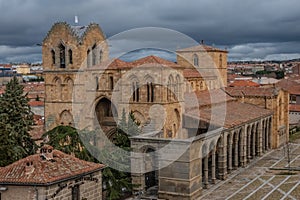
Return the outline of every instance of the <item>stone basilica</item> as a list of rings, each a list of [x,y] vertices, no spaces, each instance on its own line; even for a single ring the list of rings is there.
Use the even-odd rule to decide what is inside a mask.
[[[288,140],[288,106],[289,96],[286,91],[274,87],[262,88],[227,88],[227,51],[201,44],[197,46],[176,50],[177,62],[173,62],[154,56],[150,56],[130,62],[109,58],[109,46],[103,33],[99,26],[93,23],[87,26],[72,26],[65,23],[55,23],[43,41],[43,63],[44,67],[46,95],[45,100],[45,111],[46,131],[60,125],[67,125],[74,126],[80,129],[100,126],[108,139],[112,139],[116,129],[116,123],[120,117],[123,110],[127,113],[132,112],[140,124],[141,134],[130,137],[133,153],[131,158],[132,182],[140,186],[135,190],[142,191],[156,186],[158,191],[158,197],[164,199],[195,199],[201,195],[201,191],[220,180],[224,180],[232,171],[240,167],[244,167],[255,158],[260,156],[270,149],[284,145]]]

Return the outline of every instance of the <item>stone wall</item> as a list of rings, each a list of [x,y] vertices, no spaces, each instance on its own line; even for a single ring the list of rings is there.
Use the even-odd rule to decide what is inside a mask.
[[[8,190],[1,193],[1,200],[13,200],[17,199],[28,200],[43,200],[47,199],[56,200],[72,200],[72,188],[75,185],[79,185],[80,197],[79,199],[84,200],[98,200],[102,199],[102,182],[101,171],[92,174],[92,178],[94,178],[94,180],[75,179],[68,181],[63,182],[49,186],[7,186]],[[87,178],[85,179],[90,179],[89,175],[83,177]],[[95,181],[97,178],[97,182]]]

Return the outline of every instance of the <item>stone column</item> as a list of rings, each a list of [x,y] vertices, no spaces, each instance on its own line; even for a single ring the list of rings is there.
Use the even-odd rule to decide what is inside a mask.
[[[235,140],[236,141],[234,145],[235,145],[235,149],[234,158],[235,156],[234,160],[234,164],[233,169],[237,169],[238,167],[238,155],[239,157],[238,153],[239,155],[238,146],[238,142],[239,141]]]
[[[253,130],[255,131],[251,134],[253,134],[252,137],[253,141],[252,142],[252,157],[254,160],[256,153],[256,133],[257,135],[256,130]]]
[[[247,154],[248,162],[250,162],[251,156],[251,151],[250,153],[251,149],[252,148],[250,148],[252,144],[251,143],[251,127],[250,130],[247,134],[248,142],[247,140],[248,145],[247,143],[247,150],[248,148]]]
[[[207,189],[208,187],[208,155],[206,155],[204,159],[204,189]]]
[[[262,120],[262,152],[264,155],[265,151],[265,120],[266,119]]]
[[[220,146],[218,150],[219,154],[218,152],[218,163],[215,163],[218,165],[219,171],[219,177],[221,180],[225,180],[226,176],[226,158],[227,154],[226,153],[226,149],[223,149],[227,146],[224,145],[224,139]]]
[[[212,183],[215,184],[216,178],[216,159],[215,150],[216,152],[215,147],[212,151]]]
[[[240,131],[240,135],[241,134],[239,138],[239,140],[242,140],[238,142],[240,143],[239,147],[239,149],[240,151],[239,150],[240,164],[243,168],[244,167],[244,163],[245,155],[244,157],[245,153],[245,149],[244,140],[245,142],[243,135],[244,137],[244,130],[243,127]]]
[[[267,152],[269,149],[269,138],[270,130],[269,132],[270,127],[269,126],[270,121],[271,120],[267,119],[266,124],[266,136],[265,141],[266,139],[266,145],[265,148]]]
[[[227,164],[228,162],[227,170],[229,174],[232,170],[232,142],[230,141],[228,145],[227,143],[228,147],[228,152],[227,150],[228,156],[228,161]]]
[[[258,143],[257,154],[259,156],[261,156],[262,152],[262,133],[263,135],[262,127],[262,123],[263,123],[261,119],[258,126],[258,140],[257,145]]]

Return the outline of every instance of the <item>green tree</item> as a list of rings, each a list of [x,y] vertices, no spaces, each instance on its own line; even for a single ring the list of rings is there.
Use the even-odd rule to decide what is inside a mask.
[[[34,123],[33,118],[33,114],[28,104],[29,100],[23,90],[25,88],[21,85],[20,85],[17,78],[13,77],[10,82],[6,85],[6,89],[4,93],[0,97],[0,166],[5,166],[14,162],[22,158],[26,157],[35,153],[37,148],[36,144],[34,142],[30,137],[29,132],[32,128],[31,127]]]
[[[97,161],[95,159],[84,146],[79,135],[77,130],[74,128],[70,126],[64,126],[60,125],[48,131],[43,134],[43,138],[46,138],[47,142],[46,141],[47,144],[52,146],[56,149],[61,151],[67,154],[73,155],[78,158],[84,160],[93,162]],[[86,131],[85,131],[86,134],[92,134]]]
[[[83,160],[97,162],[104,160],[109,156],[113,156],[113,161],[121,161],[123,162],[111,163],[104,163],[108,166],[103,171],[103,181],[104,193],[106,193],[106,198],[110,200],[120,199],[124,193],[124,188],[127,192],[131,192],[133,186],[131,182],[131,174],[125,171],[130,171],[130,162],[129,157],[131,148],[130,147],[130,141],[129,136],[127,133],[128,130],[139,132],[137,126],[134,122],[136,121],[132,113],[129,114],[129,119],[131,119],[133,123],[127,122],[125,111],[123,111],[121,119],[117,126],[115,136],[114,134],[113,143],[124,151],[111,153],[111,147],[102,147],[100,150],[94,146],[100,141],[98,130],[91,131],[85,130],[79,131],[72,127],[68,126],[59,126],[43,134],[43,137],[48,139],[47,143],[55,148],[55,149],[63,151],[64,153],[71,154]],[[112,166],[116,164],[118,165],[118,169],[122,168],[124,170],[117,170]],[[128,165],[120,166],[122,163],[128,163]],[[125,152],[126,156],[124,156],[124,152]]]

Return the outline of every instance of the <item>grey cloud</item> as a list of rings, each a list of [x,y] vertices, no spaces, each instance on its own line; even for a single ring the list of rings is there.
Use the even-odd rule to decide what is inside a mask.
[[[41,42],[54,22],[59,21],[66,21],[74,25],[74,16],[79,15],[79,23],[83,25],[93,22],[99,23],[105,33],[108,37],[129,29],[152,26],[168,28],[176,30],[188,35],[197,41],[204,39],[207,44],[214,44],[226,47],[233,51],[230,55],[232,59],[259,58],[264,58],[269,55],[284,54],[295,54],[299,53],[299,49],[293,45],[281,47],[278,43],[289,43],[291,44],[300,42],[300,12],[298,11],[300,6],[300,1],[296,0],[267,0],[263,1],[259,0],[244,1],[236,0],[213,0],[209,1],[205,0],[190,0],[186,1],[172,0],[153,0],[149,1],[133,0],[112,0],[108,1],[90,0],[85,1],[77,0],[66,0],[62,1],[58,0],[45,1],[37,0],[9,0],[11,1],[0,1],[1,15],[0,22],[1,26],[0,31],[0,45],[8,46],[12,48],[25,47],[31,47],[37,43]],[[26,57],[34,57],[32,53],[24,51],[22,59]],[[275,44],[271,47],[261,47],[255,46],[257,44]],[[12,55],[8,55],[10,58],[17,57]]]

